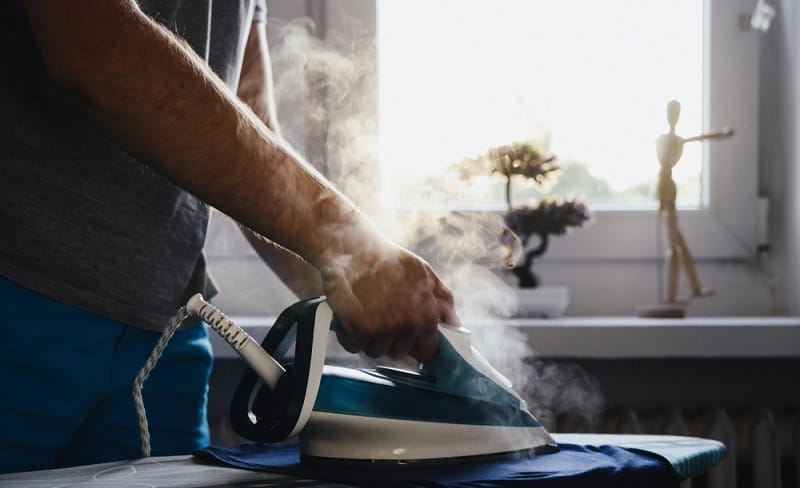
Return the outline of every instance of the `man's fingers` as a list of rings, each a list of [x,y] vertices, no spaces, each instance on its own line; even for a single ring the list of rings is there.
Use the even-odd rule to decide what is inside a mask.
[[[367,345],[368,341],[365,337],[356,335],[356,334],[346,332],[342,326],[336,332],[338,342],[344,347],[344,349],[351,353],[357,353],[362,351]]]
[[[461,327],[461,321],[455,309],[454,305],[440,302],[440,322],[446,325],[454,327]]]
[[[418,360],[428,360],[436,354],[438,343],[438,324],[443,323],[458,326],[460,321],[455,311],[453,294],[423,259],[400,249],[393,258],[371,262],[366,272],[352,276],[346,272],[356,268],[349,266],[340,273],[323,273],[329,302],[342,323],[342,329],[337,332],[337,338],[346,350],[353,353],[362,352],[371,357],[386,355],[399,359],[409,354]]]
[[[368,356],[372,358],[376,358],[382,356],[388,352],[393,343],[393,337],[381,337],[370,342],[364,349],[364,353]]]
[[[437,328],[423,335],[417,339],[409,353],[414,358],[421,362],[428,361],[434,357],[438,349],[438,328]]]
[[[437,300],[439,312],[439,319],[442,323],[456,327],[460,327],[461,323],[460,318],[455,310],[454,297],[452,292],[447,286],[440,282],[434,287],[433,293]]]
[[[404,335],[395,339],[395,340],[392,344],[388,350],[388,355],[392,358],[396,359],[400,359],[408,355],[412,348],[414,344],[414,337],[411,335]]]

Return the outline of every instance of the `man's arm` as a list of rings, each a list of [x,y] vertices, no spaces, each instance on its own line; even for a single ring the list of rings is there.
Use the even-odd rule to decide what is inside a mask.
[[[329,303],[345,328],[338,338],[348,350],[401,355],[409,352],[424,360],[435,354],[437,321],[456,322],[452,294],[423,260],[385,239],[365,216],[267,128],[209,69],[185,44],[141,12],[133,0],[85,0],[77,3],[58,0],[26,0],[24,4],[52,80],[70,94],[110,137],[165,176],[258,233],[296,253],[319,270]]]
[[[245,49],[239,86],[237,94],[253,111],[276,135],[280,136],[273,90],[272,72],[265,26],[265,22],[255,21],[251,26]],[[297,255],[243,226],[239,226],[243,233],[259,256],[298,297],[304,298],[321,295],[323,291],[319,272]]]
[[[273,85],[272,68],[269,53],[265,22],[255,21],[251,25],[250,32],[246,44],[237,94],[270,129],[277,134],[280,133],[277,117]]]

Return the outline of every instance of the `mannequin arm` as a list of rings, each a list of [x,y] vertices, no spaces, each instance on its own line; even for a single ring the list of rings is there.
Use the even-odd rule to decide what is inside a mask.
[[[734,132],[733,128],[729,127],[725,127],[720,129],[716,129],[706,133],[684,139],[684,142],[691,142],[707,140],[719,139],[726,138],[732,136]]]

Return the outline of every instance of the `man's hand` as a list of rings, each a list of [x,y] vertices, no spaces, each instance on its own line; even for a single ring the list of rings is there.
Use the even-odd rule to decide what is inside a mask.
[[[436,353],[439,322],[459,326],[459,319],[454,309],[453,295],[426,262],[417,256],[388,242],[379,242],[380,248],[365,247],[354,255],[334,257],[320,268],[328,302],[340,321],[343,329],[337,332],[339,342],[350,352],[364,352],[372,358],[386,354],[397,359],[408,354],[421,361],[428,360]]]

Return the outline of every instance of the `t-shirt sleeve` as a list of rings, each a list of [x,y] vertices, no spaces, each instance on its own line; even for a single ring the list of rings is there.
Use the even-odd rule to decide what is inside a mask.
[[[267,9],[266,0],[256,0],[254,8],[253,22],[267,22]]]

